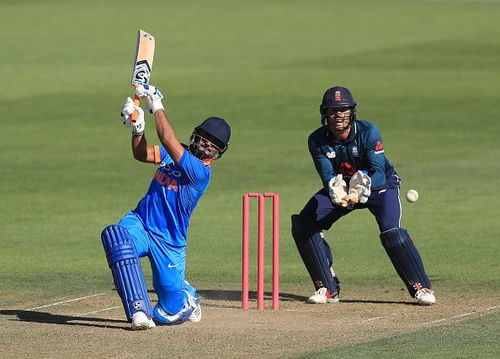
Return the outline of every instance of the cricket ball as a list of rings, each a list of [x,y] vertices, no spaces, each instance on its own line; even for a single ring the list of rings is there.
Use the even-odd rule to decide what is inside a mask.
[[[417,201],[419,196],[417,191],[416,190],[410,189],[406,194],[406,198],[408,201],[408,202],[412,203]]]

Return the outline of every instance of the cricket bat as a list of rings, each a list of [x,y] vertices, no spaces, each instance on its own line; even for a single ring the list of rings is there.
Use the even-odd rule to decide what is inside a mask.
[[[150,34],[143,30],[139,30],[137,36],[137,41],[135,55],[132,72],[131,84],[135,87],[139,85],[149,84],[149,82],[152,70],[155,46],[155,38]],[[136,110],[131,116],[131,121],[135,122],[139,113]],[[135,105],[139,106],[140,102],[140,98],[135,94],[134,99]]]

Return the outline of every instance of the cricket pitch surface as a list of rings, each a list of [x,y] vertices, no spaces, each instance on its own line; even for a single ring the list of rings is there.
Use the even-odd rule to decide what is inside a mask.
[[[239,357],[266,358],[288,357],[348,345],[370,341],[399,334],[415,332],[438,326],[452,325],[460,321],[496,314],[500,309],[498,296],[487,295],[483,293],[469,294],[457,300],[459,293],[436,290],[437,304],[430,307],[417,306],[404,291],[382,289],[370,293],[350,290],[341,292],[341,303],[318,305],[304,304],[306,296],[313,293],[283,290],[281,294],[281,310],[271,311],[270,293],[266,293],[266,311],[255,310],[255,293],[251,293],[250,310],[241,310],[240,290],[201,289],[203,317],[201,322],[170,326],[159,326],[150,330],[133,332],[124,318],[120,300],[114,289],[100,293],[86,293],[80,297],[58,298],[46,303],[32,302],[0,309],[0,323],[2,330],[0,345],[2,356],[11,358],[38,357],[62,358],[75,357],[149,357],[202,358]],[[156,295],[151,294],[154,304]]]

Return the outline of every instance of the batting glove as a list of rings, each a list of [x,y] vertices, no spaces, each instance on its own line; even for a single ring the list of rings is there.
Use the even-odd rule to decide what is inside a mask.
[[[155,113],[158,110],[164,110],[164,107],[161,101],[164,97],[160,90],[154,86],[150,85],[140,85],[136,87],[136,93],[138,97],[147,99],[151,113]]]
[[[332,178],[329,182],[329,195],[333,203],[337,205],[345,206],[342,200],[343,198],[347,196],[347,187],[346,183],[342,178],[342,174],[338,174],[336,177]]]
[[[368,199],[371,194],[371,178],[365,173],[361,171],[357,171],[350,179],[349,188],[348,199],[351,204],[362,203],[360,204],[366,203]]]
[[[144,111],[140,107],[135,105],[132,99],[128,97],[121,112],[121,116],[123,123],[126,127],[131,129],[133,135],[138,136],[143,135],[145,127],[144,115]],[[137,110],[138,115],[134,123],[131,120],[131,115]]]

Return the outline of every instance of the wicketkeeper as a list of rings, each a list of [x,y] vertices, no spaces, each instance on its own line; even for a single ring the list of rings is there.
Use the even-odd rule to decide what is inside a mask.
[[[192,213],[201,197],[208,188],[211,175],[211,164],[227,150],[231,133],[230,126],[220,117],[210,117],[195,128],[192,134],[188,145],[180,144],[167,118],[162,101],[163,95],[155,86],[142,85],[136,88],[136,94],[147,101],[156,121],[156,129],[161,145],[148,145],[144,133],[145,123],[143,110],[137,106],[128,98],[121,113],[124,124],[132,131],[132,150],[134,158],[141,162],[154,163],[158,166],[148,190],[135,209],[129,212],[116,224],[106,227],[101,235],[109,266],[112,272],[117,290],[121,298],[127,319],[131,322],[132,329],[148,329],[155,326],[155,321],[162,324],[176,324],[188,321],[197,322],[201,320],[200,297],[194,288],[185,279],[187,231]],[[152,268],[153,286],[158,296],[158,303],[153,309],[149,298],[146,284],[139,258],[148,256]],[[134,123],[130,117],[135,110],[139,113],[137,119]]]
[[[292,234],[302,259],[315,286],[315,293],[307,299],[307,303],[333,303],[339,301],[339,281],[333,269],[333,257],[329,246],[323,236],[322,230],[327,230],[339,219],[357,209],[368,208],[375,218],[379,227],[381,243],[412,297],[421,305],[430,305],[436,302],[429,278],[425,272],[421,258],[412,240],[406,230],[401,227],[401,205],[399,195],[400,179],[384,153],[384,145],[379,131],[372,123],[356,119],[356,104],[351,93],[347,88],[337,86],[329,89],[324,93],[320,106],[321,126],[308,137],[308,146],[316,169],[324,185],[307,203],[299,214],[292,215]]]

